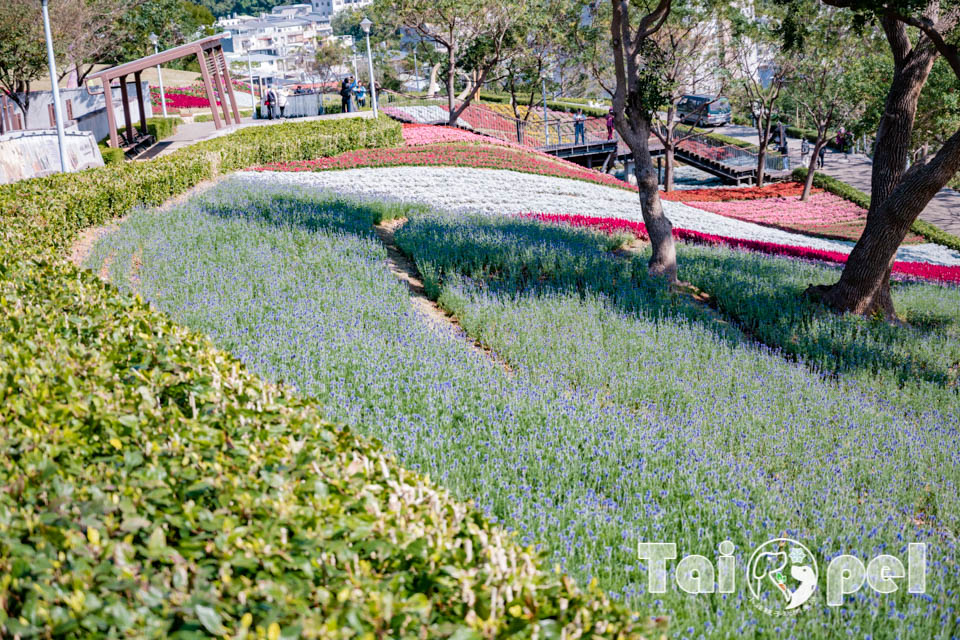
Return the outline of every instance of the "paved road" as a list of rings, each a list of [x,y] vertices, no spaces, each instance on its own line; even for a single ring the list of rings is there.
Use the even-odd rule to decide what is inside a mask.
[[[861,154],[851,154],[848,158],[843,154],[827,150],[823,172],[869,194],[871,182],[872,163],[869,157]],[[945,187],[935,197],[919,217],[954,235],[960,236],[960,192]],[[757,143],[758,138],[755,130],[749,127],[733,125],[717,128],[718,133]],[[800,149],[801,143],[800,139],[789,138],[789,155],[792,167],[800,166]]]

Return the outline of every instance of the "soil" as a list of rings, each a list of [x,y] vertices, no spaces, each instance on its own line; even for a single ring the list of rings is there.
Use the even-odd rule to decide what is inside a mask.
[[[447,313],[438,305],[427,297],[420,275],[414,263],[398,249],[394,239],[395,230],[406,223],[406,219],[397,219],[380,223],[374,227],[376,234],[387,250],[387,265],[392,274],[408,288],[414,309],[424,317],[427,321],[452,331],[463,340],[477,353],[496,362],[508,373],[513,373],[510,365],[482,343],[471,338],[462,327],[454,316]]]

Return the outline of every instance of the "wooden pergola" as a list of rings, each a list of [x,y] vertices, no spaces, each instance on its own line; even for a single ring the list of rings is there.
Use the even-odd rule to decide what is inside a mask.
[[[89,84],[90,80],[101,80],[103,88],[110,135],[109,144],[113,147],[120,147],[111,82],[119,79],[127,142],[132,145],[137,141],[132,124],[126,76],[134,75],[139,113],[141,134],[147,136],[145,103],[141,81],[141,75],[143,70],[193,55],[197,55],[207,98],[210,103],[215,127],[219,129],[234,122],[240,123],[240,116],[221,41],[221,36],[215,35],[97,72],[87,78],[87,88],[89,93],[99,93],[90,90]],[[222,119],[217,109],[216,99],[217,93],[221,97]],[[226,103],[229,96],[230,109]]]

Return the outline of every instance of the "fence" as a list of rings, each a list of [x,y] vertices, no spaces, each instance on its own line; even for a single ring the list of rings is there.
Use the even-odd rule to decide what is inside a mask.
[[[758,154],[746,149],[722,142],[702,134],[696,134],[690,137],[685,137],[681,131],[675,129],[673,133],[678,148],[697,156],[731,167],[748,169],[755,168],[758,163]],[[789,171],[789,160],[783,155],[768,152],[765,157],[764,165],[766,171],[770,172]]]

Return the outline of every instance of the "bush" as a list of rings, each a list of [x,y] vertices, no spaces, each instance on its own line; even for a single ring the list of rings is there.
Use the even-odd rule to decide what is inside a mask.
[[[573,99],[561,98],[561,101],[547,100],[547,108],[551,110],[568,113],[575,113],[579,107],[586,115],[596,117],[604,117],[607,113],[609,108],[602,108],[590,107],[585,104],[588,101],[581,99]],[[490,102],[506,104],[510,104],[510,94],[496,93],[480,92],[477,97],[477,101]],[[535,102],[534,106],[543,106],[542,96],[540,100]],[[584,106],[576,106],[581,103]],[[520,101],[525,105],[525,101]]]
[[[852,202],[865,209],[869,209],[871,200],[870,196],[859,190],[822,172],[817,172],[814,177],[814,186],[818,187]],[[949,233],[924,220],[916,219],[910,230],[931,242],[956,250],[960,250],[960,238]],[[805,181],[807,176],[807,168],[798,166],[793,172],[792,177],[798,181]]]
[[[193,122],[197,123],[204,122],[212,121],[213,119],[212,114],[198,114],[193,117]],[[243,110],[239,111],[241,118],[247,117],[251,117],[254,112],[251,108],[250,110]],[[232,118],[232,112],[231,115]]]
[[[270,161],[299,160],[401,141],[400,125],[386,118],[284,123],[269,128],[253,127],[188,147],[161,158],[27,180],[0,187],[0,443],[0,576],[0,636],[5,637],[289,637],[481,637],[480,630],[497,635],[622,637],[648,628],[591,586],[581,592],[568,579],[539,569],[537,555],[423,478],[401,468],[378,445],[323,421],[320,409],[290,389],[263,382],[205,338],[177,326],[151,306],[64,262],[61,256],[80,229],[108,221],[138,205],[157,205],[218,174]]]
[[[178,115],[166,118],[160,117],[155,117],[147,118],[147,128],[148,134],[152,135],[157,142],[174,134],[177,127],[185,122]],[[118,130],[118,135],[123,136],[126,131],[126,127],[120,127]]]
[[[107,146],[106,144],[100,143],[98,145],[105,165],[121,163],[126,159],[125,152],[121,149]]]

